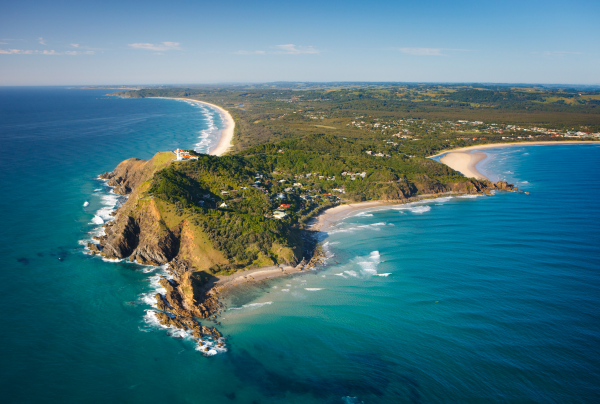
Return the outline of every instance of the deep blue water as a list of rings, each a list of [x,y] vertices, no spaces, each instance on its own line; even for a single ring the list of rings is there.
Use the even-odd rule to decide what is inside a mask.
[[[189,340],[176,339],[149,322],[144,295],[153,290],[152,281],[157,272],[133,264],[109,263],[84,255],[80,242],[90,236],[98,210],[115,202],[96,176],[129,157],[150,158],[156,151],[193,146],[210,124],[206,114],[219,126],[219,115],[179,101],[104,97],[106,90],[75,90],[59,88],[0,88],[0,184],[4,192],[0,202],[1,234],[0,311],[0,389],[4,402],[277,403],[595,403],[600,401],[600,244],[600,146],[534,146],[489,150],[484,170],[512,181],[532,195],[505,193],[473,198],[449,198],[361,213],[336,225],[322,240],[331,257],[323,270],[241,291],[223,317],[221,330],[228,336],[228,352],[204,358]]]

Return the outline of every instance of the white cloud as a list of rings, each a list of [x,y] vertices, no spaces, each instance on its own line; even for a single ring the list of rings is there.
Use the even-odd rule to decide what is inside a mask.
[[[35,55],[33,54],[42,55],[92,55],[96,52],[92,51],[79,52],[77,51],[67,51],[63,53],[57,52],[53,50],[42,50],[44,51],[36,50],[31,50],[9,49],[0,49],[0,54],[20,54]]]
[[[583,53],[581,52],[561,51],[545,51],[541,53],[545,56],[556,56],[575,55],[579,55]],[[539,52],[534,52],[534,54],[537,53]]]
[[[70,55],[92,55],[96,53],[93,51],[67,51],[63,54]]]
[[[38,41],[40,44],[45,46],[46,45],[47,45],[45,41],[41,36],[40,38],[39,36]]]
[[[411,47],[405,47],[401,48],[392,48],[403,53],[420,56],[445,56],[446,54],[441,51],[453,51],[466,52],[471,50],[465,49],[441,48],[433,48]]]
[[[247,51],[239,50],[241,51],[234,52],[234,54],[247,55],[251,55],[255,54],[262,55],[266,54],[266,52],[261,50],[257,51]]]
[[[78,48],[79,46],[79,44],[76,44],[74,43],[70,45],[73,47]]]
[[[145,43],[138,43],[128,44],[129,47],[137,49],[142,49],[147,50],[158,51],[179,50],[180,48],[178,42],[163,42],[159,44]]]
[[[320,53],[320,51],[311,46],[299,46],[292,44],[287,44],[283,45],[278,45],[274,46],[280,50],[276,53],[291,54],[316,54]]]
[[[415,55],[438,56],[442,55],[441,51],[443,50],[440,48],[417,48],[407,47],[405,48],[397,48],[398,51],[408,54]]]

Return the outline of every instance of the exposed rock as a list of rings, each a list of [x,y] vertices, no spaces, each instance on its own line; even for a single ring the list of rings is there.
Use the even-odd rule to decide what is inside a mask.
[[[100,251],[99,247],[98,245],[94,243],[88,242],[86,245],[89,250],[96,253]]]

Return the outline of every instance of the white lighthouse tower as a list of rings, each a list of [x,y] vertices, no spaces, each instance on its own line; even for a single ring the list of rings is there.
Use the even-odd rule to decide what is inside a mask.
[[[179,161],[183,160],[183,155],[184,151],[179,149],[176,149],[175,152],[176,156],[176,160]]]

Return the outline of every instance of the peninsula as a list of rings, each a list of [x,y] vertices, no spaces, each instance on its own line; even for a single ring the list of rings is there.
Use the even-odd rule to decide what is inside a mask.
[[[165,292],[156,294],[155,315],[161,324],[186,330],[197,339],[202,350],[223,342],[217,329],[200,325],[199,319],[213,318],[223,308],[218,296],[230,286],[311,269],[319,259],[314,232],[359,209],[372,208],[448,195],[489,193],[493,190],[515,190],[505,182],[492,183],[476,171],[475,163],[486,155],[466,153],[472,148],[507,146],[532,140],[559,143],[572,135],[587,143],[600,135],[600,122],[593,103],[581,105],[587,112],[587,132],[571,130],[565,120],[554,122],[558,129],[520,123],[479,121],[477,113],[499,118],[494,108],[453,107],[458,96],[473,96],[472,90],[461,88],[446,93],[440,85],[433,88],[366,88],[360,85],[356,88],[298,89],[249,88],[147,89],[116,93],[120,96],[174,98],[207,104],[219,110],[226,124],[218,146],[208,155],[187,151],[188,158],[177,160],[173,151],[158,152],[151,160],[127,159],[112,170],[101,175],[117,194],[127,195],[128,199],[114,214],[114,220],[104,225],[106,234],[87,245],[90,252],[108,259],[126,259],[147,265],[167,265],[170,276],[160,280]],[[422,98],[424,94],[440,96],[439,103],[448,102],[448,110],[440,111]],[[527,108],[518,119],[531,122],[545,114]],[[427,157],[450,151],[441,164]],[[455,119],[460,114],[470,116],[471,120]],[[563,110],[563,104],[543,108]]]

